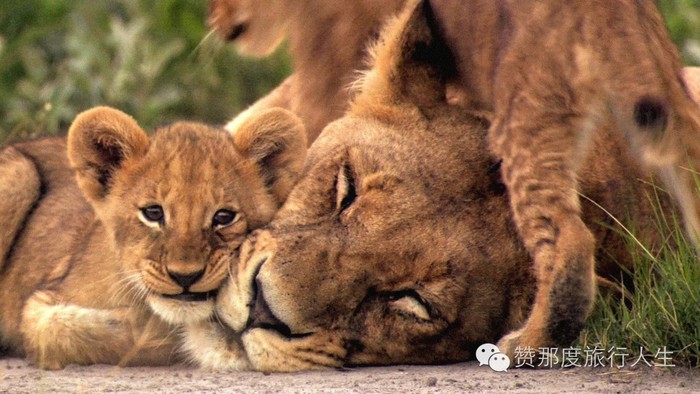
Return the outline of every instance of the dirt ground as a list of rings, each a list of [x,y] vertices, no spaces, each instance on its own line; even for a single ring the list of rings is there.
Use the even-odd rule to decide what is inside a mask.
[[[486,366],[479,366],[477,362],[438,366],[397,366],[283,374],[265,374],[257,372],[244,372],[228,373],[203,371],[183,366],[164,368],[120,368],[102,365],[85,367],[71,366],[61,371],[44,371],[36,369],[20,359],[0,359],[0,393],[157,393],[302,393],[433,393],[478,392],[541,393],[545,392],[588,393],[594,392],[617,393],[691,393],[700,391],[700,370],[690,370],[683,368],[644,368],[632,371],[628,370],[579,368],[563,370],[531,370],[511,369],[505,372],[495,372]]]

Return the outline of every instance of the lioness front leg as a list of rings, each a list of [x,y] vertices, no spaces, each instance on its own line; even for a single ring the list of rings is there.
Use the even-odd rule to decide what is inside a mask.
[[[521,106],[509,110],[510,117],[494,125],[489,136],[492,150],[503,159],[502,174],[509,191],[511,207],[517,228],[534,263],[534,271],[537,281],[537,292],[529,317],[522,328],[506,335],[498,344],[499,349],[512,357],[517,347],[537,349],[550,346],[567,345],[577,337],[592,307],[595,290],[595,239],[582,221],[575,171],[580,157],[584,154],[588,130],[584,130],[585,119],[570,113],[552,114]]]
[[[120,364],[129,353],[133,351],[136,344],[134,328],[134,323],[137,319],[133,316],[133,311],[128,308],[96,309],[61,303],[52,292],[40,291],[31,296],[27,301],[23,310],[20,330],[23,336],[24,346],[27,356],[41,368],[48,369],[60,369],[69,364],[88,364],[99,363]]]

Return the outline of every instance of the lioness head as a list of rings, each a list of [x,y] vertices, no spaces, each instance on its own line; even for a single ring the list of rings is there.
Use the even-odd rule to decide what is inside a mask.
[[[290,18],[286,0],[270,0],[266,1],[254,0],[209,0],[209,24],[219,35],[234,43],[242,53],[253,56],[266,56],[275,50],[285,38]]]
[[[383,34],[383,40],[375,50],[375,65],[360,83],[361,90],[345,117],[329,125],[311,147],[301,178],[270,225],[253,233],[241,250],[241,259],[222,288],[217,301],[217,312],[222,321],[239,334],[249,362],[257,370],[286,371],[364,364],[441,363],[470,359],[479,345],[494,341],[525,320],[536,289],[530,262],[512,223],[507,192],[500,180],[499,160],[489,155],[486,145],[487,118],[447,104],[446,87],[454,72],[451,54],[440,41],[430,20],[419,14],[405,14]],[[607,158],[582,181],[582,193],[604,203],[610,214],[622,218],[630,206],[643,206],[645,197],[635,194],[638,173],[623,170],[626,157],[613,139],[602,134],[595,139],[597,157]],[[608,254],[625,257],[627,252],[607,214],[593,204],[584,206],[587,223],[605,223],[593,230],[606,251],[599,253],[601,267],[610,261]],[[589,160],[586,165],[598,166],[599,160]]]
[[[351,364],[423,363],[465,360],[477,346],[515,326],[526,312],[534,287],[520,285],[531,281],[525,254],[510,219],[507,196],[499,177],[498,160],[486,154],[487,120],[446,104],[444,71],[423,63],[425,57],[448,61],[444,48],[398,34],[385,37],[385,44],[377,50],[376,67],[366,76],[360,93],[347,116],[329,125],[310,148],[303,176],[274,220],[264,231],[255,232],[219,296],[218,312],[223,321],[242,335],[242,342],[253,368],[264,370],[295,370]],[[418,59],[417,47],[426,51]]]
[[[145,301],[155,313],[172,324],[200,320],[212,315],[216,290],[227,273],[231,259],[237,258],[239,246],[248,232],[268,222],[286,197],[301,169],[306,145],[303,128],[295,116],[285,110],[269,110],[243,124],[235,135],[196,123],[181,122],[156,130],[150,138],[130,116],[111,108],[99,107],[80,114],[71,126],[68,136],[68,154],[80,187],[105,229],[109,242],[104,246],[114,250],[122,264],[123,296]]]

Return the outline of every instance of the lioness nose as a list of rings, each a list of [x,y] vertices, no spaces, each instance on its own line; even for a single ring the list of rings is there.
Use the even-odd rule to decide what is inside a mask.
[[[266,301],[259,282],[256,278],[254,288],[255,294],[253,302],[250,307],[248,326],[252,328],[260,328],[276,330],[283,335],[288,337],[291,336],[291,329],[274,315]]]
[[[175,272],[168,271],[168,275],[178,284],[187,290],[190,286],[199,280],[204,274],[204,270],[203,270],[192,273],[186,274],[182,274]]]

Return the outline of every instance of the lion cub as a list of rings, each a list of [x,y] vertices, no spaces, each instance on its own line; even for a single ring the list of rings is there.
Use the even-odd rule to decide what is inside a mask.
[[[114,109],[99,106],[77,116],[66,139],[55,137],[14,144],[0,151],[0,276],[0,344],[14,355],[27,355],[42,368],[57,369],[71,363],[106,363],[124,365],[161,365],[178,361],[176,326],[209,319],[213,313],[215,292],[238,256],[238,248],[249,232],[269,221],[287,195],[302,169],[306,147],[305,134],[299,119],[288,111],[273,108],[249,119],[234,135],[196,123],[181,122],[156,130],[150,138],[131,117]]]

